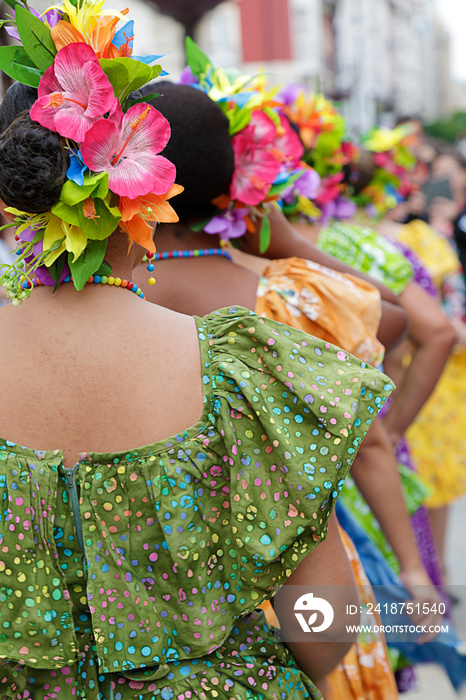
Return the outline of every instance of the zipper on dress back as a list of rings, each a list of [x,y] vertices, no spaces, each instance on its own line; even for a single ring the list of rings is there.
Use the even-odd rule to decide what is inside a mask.
[[[88,563],[85,552],[82,525],[79,506],[79,500],[75,476],[76,472],[79,467],[79,463],[77,463],[70,469],[65,469],[68,489],[77,538],[78,543],[83,555],[83,568],[85,576],[88,567]]]

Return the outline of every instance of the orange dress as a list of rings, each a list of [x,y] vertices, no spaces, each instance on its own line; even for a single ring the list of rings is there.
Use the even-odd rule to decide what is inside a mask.
[[[370,364],[381,364],[385,350],[376,337],[381,315],[380,294],[375,287],[351,275],[344,275],[307,260],[294,258],[273,261],[266,269],[259,282],[255,310],[257,314],[283,323],[337,345]],[[387,648],[382,633],[375,633],[361,635],[339,665],[327,678],[328,690],[325,700],[395,700],[399,697],[395,679],[389,661]],[[358,589],[361,605],[376,604],[375,597],[368,594],[370,585],[353,543],[347,534],[340,528],[343,545],[349,559]],[[271,624],[278,622],[269,603],[264,608]]]

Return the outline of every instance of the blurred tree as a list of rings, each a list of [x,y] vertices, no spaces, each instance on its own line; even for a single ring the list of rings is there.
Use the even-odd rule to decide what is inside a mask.
[[[466,112],[455,112],[450,118],[434,122],[426,126],[425,130],[427,134],[433,137],[441,139],[451,143],[455,143],[459,140],[464,139],[466,135]]]
[[[162,13],[171,17],[182,24],[184,28],[185,35],[194,38],[197,25],[202,18],[207,12],[223,2],[223,0],[148,0],[149,4],[153,5]]]

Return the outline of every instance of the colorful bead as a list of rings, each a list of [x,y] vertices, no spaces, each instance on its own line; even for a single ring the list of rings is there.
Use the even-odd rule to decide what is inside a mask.
[[[144,300],[145,298],[143,291],[134,284],[120,278],[109,277],[96,275],[92,275],[87,281],[88,284],[104,284],[124,287],[132,291],[138,296]],[[42,284],[38,278],[34,278],[31,283],[27,278],[22,283],[22,288],[25,290],[37,286],[41,286]],[[62,282],[68,282],[72,281],[72,277],[69,274]],[[155,279],[151,282],[149,281],[150,284],[155,284]]]
[[[153,272],[155,270],[155,266],[151,263],[147,265],[147,269],[149,272]]]
[[[156,284],[156,280],[152,277],[151,276],[148,280],[148,284],[151,286],[155,285]]]
[[[153,262],[161,260],[181,258],[206,257],[214,257],[212,256],[224,257],[230,261],[233,260],[231,255],[228,251],[221,248],[208,248],[204,249],[184,250],[166,251],[152,255]]]

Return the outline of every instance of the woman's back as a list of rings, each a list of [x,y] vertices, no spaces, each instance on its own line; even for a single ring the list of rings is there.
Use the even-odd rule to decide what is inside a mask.
[[[71,468],[82,451],[107,452],[136,448],[180,432],[199,420],[203,406],[199,342],[193,319],[147,303],[126,290],[92,284],[79,293],[69,285],[63,285],[53,295],[49,287],[34,290],[29,300],[20,307],[6,307],[0,311],[0,380],[6,400],[0,408],[0,437],[38,449],[60,449],[64,453],[66,466]]]

